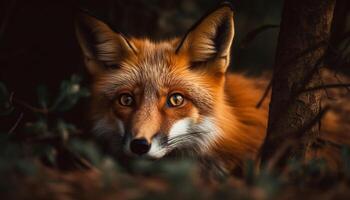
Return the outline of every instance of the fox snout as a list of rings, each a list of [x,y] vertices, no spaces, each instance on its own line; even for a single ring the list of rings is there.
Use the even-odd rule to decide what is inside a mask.
[[[150,140],[149,140],[145,138],[133,138],[127,139],[123,141],[125,141],[124,146],[124,152],[129,155],[134,156],[141,156],[153,159],[155,159],[163,157],[167,152],[168,137],[164,134],[160,134],[158,133]]]
[[[190,117],[186,117],[176,121],[170,125],[168,131],[160,131],[156,132],[153,136],[149,138],[143,137],[139,137],[138,134],[126,134],[123,144],[124,150],[125,153],[130,156],[141,156],[147,158],[154,159],[158,159],[163,157],[170,153],[176,149],[180,149],[185,150],[190,152],[193,151],[197,152],[206,151],[206,149],[210,148],[210,144],[214,142],[217,136],[216,133],[217,128],[214,124],[211,118],[206,118],[196,123],[194,119]]]
[[[129,132],[124,136],[126,137],[125,141],[124,146],[126,153],[141,156],[148,154],[151,149],[153,141],[157,140],[161,137],[165,139],[166,135],[165,133],[160,133],[161,125],[161,117],[157,107],[156,107],[154,102],[150,102],[140,106],[139,110],[132,115],[131,120],[128,124],[131,124],[128,126]]]
[[[130,143],[129,147],[131,152],[138,155],[143,155],[147,153],[150,149],[151,147],[151,143],[150,143],[144,138],[140,138],[142,139],[133,139]]]

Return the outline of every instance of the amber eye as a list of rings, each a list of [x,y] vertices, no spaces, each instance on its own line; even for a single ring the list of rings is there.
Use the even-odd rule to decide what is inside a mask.
[[[171,107],[177,107],[182,105],[184,101],[184,99],[183,95],[182,95],[178,93],[174,93],[176,94],[171,94],[173,95],[169,96],[168,101],[168,105]]]
[[[134,101],[133,97],[131,97],[133,96],[127,93],[124,93],[120,95],[119,98],[119,103],[123,106],[129,106],[133,105]]]

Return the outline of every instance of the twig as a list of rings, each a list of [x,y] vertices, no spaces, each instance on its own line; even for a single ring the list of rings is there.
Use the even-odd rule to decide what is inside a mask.
[[[290,148],[296,144],[296,140],[287,140],[287,141],[283,143],[281,147],[279,149],[271,158],[267,163],[266,168],[266,170],[271,173],[276,166],[282,159]]]
[[[17,104],[22,106],[34,112],[43,114],[47,115],[48,114],[48,110],[47,109],[43,109],[35,107],[22,100],[18,99],[14,97],[12,97],[12,102],[17,103]]]
[[[320,70],[317,71],[321,84],[324,85],[325,85],[324,80],[323,82],[322,76],[320,72]],[[332,99],[331,98],[329,94],[327,89],[325,88],[324,87],[324,91],[328,99]]]
[[[91,170],[99,171],[94,167],[89,161],[78,155],[74,152],[67,148],[64,148],[64,151],[70,155],[71,157],[76,163],[77,164],[84,169]]]
[[[332,141],[320,138],[317,138],[316,143],[315,141],[315,145],[323,146],[326,145],[334,147],[338,149],[342,149],[343,146]]]
[[[9,96],[9,103],[12,104],[13,104],[14,92],[11,92]]]
[[[300,81],[300,87],[295,90],[293,95],[293,92],[292,94],[292,98],[296,98],[304,91],[306,86],[312,81],[314,76],[317,71],[318,75],[320,73],[319,71],[322,66],[324,59],[325,61],[326,56],[324,54],[323,56],[319,58],[311,70],[306,75],[303,80]]]
[[[337,73],[334,74],[334,75],[338,82],[342,84],[343,84],[342,80],[339,78]],[[348,87],[343,87],[349,92],[350,92],[350,88]]]
[[[302,128],[298,131],[296,133],[297,137],[298,135],[300,136],[304,133],[310,129],[318,122],[319,122],[328,111],[330,108],[331,107],[327,106],[325,107],[316,115],[314,119],[313,119],[309,122]],[[295,138],[298,139],[300,138]],[[290,135],[289,133],[288,135]],[[292,135],[294,135],[293,133]]]
[[[269,83],[264,92],[263,95],[259,101],[256,105],[256,108],[259,109],[264,101],[267,97],[270,91],[272,86],[273,78],[272,78]]]
[[[48,132],[47,134],[52,135],[52,136],[39,137],[35,138],[29,138],[25,140],[26,143],[35,144],[50,144],[54,145],[60,143],[62,140],[61,136],[57,135],[53,134],[55,133]],[[72,137],[78,137],[82,135],[82,131],[78,130],[73,133],[70,133],[69,136]]]
[[[332,84],[317,86],[309,88],[307,88],[304,90],[302,91],[304,92],[308,92],[318,90],[330,88],[341,88],[343,87],[349,89],[350,85],[350,83],[341,83],[337,84]]]
[[[23,117],[23,113],[21,113],[17,119],[15,123],[8,132],[9,135],[11,135],[18,126]]]
[[[247,34],[246,35],[241,41],[239,47],[243,49],[247,47],[251,41],[252,41],[261,33],[267,30],[274,29],[272,28],[277,28],[281,27],[278,25],[272,24],[268,24],[259,27],[251,31]]]

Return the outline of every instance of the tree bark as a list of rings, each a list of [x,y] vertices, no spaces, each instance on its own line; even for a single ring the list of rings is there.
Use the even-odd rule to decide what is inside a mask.
[[[272,93],[270,106],[268,127],[267,134],[261,153],[262,165],[266,164],[268,160],[272,159],[277,151],[289,141],[290,147],[285,149],[285,152],[277,165],[282,166],[288,158],[302,158],[308,150],[319,133],[319,127],[317,118],[321,109],[319,92],[315,91],[309,92],[301,92],[306,88],[320,85],[320,80],[317,73],[319,68],[323,66],[325,52],[326,52],[330,35],[331,25],[335,3],[335,0],[285,0],[283,10],[277,49],[274,69],[274,73],[272,85]]]

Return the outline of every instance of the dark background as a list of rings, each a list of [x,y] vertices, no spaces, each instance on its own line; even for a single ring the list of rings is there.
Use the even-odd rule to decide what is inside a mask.
[[[1,32],[0,61],[1,71],[0,80],[6,83],[8,87],[24,98],[31,98],[33,90],[37,84],[46,84],[56,89],[60,81],[73,73],[85,72],[82,64],[81,53],[76,40],[74,30],[74,16],[78,7],[83,8],[105,21],[115,28],[128,35],[139,37],[147,37],[157,40],[183,35],[191,25],[210,9],[216,6],[219,1],[211,0],[127,0],[83,1],[79,3],[67,0],[55,1],[34,0],[30,1],[22,0],[4,0],[1,6]],[[275,0],[256,1],[252,0],[234,2],[236,12],[235,17],[236,34],[234,48],[232,69],[270,68],[272,64],[278,29],[271,29],[260,35],[245,49],[239,48],[240,41],[247,32],[266,24],[278,24],[280,20],[281,1]]]

